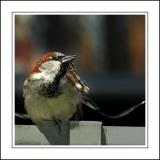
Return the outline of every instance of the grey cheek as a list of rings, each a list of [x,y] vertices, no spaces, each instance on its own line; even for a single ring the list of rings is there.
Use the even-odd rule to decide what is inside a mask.
[[[42,70],[54,68],[54,65],[48,62],[43,64],[42,63],[41,68]]]
[[[42,71],[46,71],[47,69],[47,72],[53,73],[57,72],[58,69],[59,71],[60,64],[57,64],[59,63],[54,61],[51,61],[47,62],[41,65],[41,69]]]

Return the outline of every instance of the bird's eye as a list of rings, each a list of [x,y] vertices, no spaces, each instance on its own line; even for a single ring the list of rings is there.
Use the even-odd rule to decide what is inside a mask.
[[[60,61],[64,56],[57,55],[53,57],[53,60]]]

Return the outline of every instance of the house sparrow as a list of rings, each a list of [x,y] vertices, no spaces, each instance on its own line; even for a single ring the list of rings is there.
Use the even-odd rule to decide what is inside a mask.
[[[81,93],[88,93],[89,89],[81,80],[73,63],[76,57],[76,55],[66,56],[62,53],[56,52],[49,52],[42,56],[36,63],[32,71],[29,75],[24,82],[23,91],[25,102],[25,108],[28,114],[31,119],[35,124],[39,124],[43,121],[47,120],[52,120],[60,127],[61,121],[68,121],[73,115],[77,115],[82,116],[81,105]]]

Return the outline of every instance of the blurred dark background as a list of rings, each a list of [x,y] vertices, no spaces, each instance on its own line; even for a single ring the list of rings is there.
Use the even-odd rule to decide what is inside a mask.
[[[65,54],[77,54],[77,59],[76,64],[82,80],[87,84],[90,89],[89,97],[95,101],[104,112],[110,115],[115,115],[136,104],[145,99],[145,16],[141,15],[16,15],[15,18],[15,111],[21,113],[25,113],[24,107],[23,90],[23,82],[26,76],[30,71],[34,61],[43,54],[49,51],[55,51],[62,52]],[[145,126],[145,104],[126,116],[118,119],[109,119],[98,114],[88,108],[84,108],[84,115],[83,120],[95,120],[102,121],[103,125],[124,126]],[[16,124],[31,124],[31,121],[15,118]]]

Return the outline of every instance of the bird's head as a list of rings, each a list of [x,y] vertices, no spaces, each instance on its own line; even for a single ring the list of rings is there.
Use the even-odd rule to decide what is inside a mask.
[[[63,53],[57,52],[48,52],[48,53],[42,56],[35,64],[31,74],[32,76],[38,79],[39,78],[43,78],[45,76],[52,76],[52,78],[56,76],[57,75],[61,74],[61,76],[64,76],[66,73],[69,66],[73,61],[76,57],[75,55],[64,55]]]
[[[75,55],[67,56],[66,57],[63,53],[57,52],[48,52],[48,53],[42,56],[36,63],[32,71],[32,73],[49,72],[57,72],[61,69],[60,68],[64,66],[67,67],[76,57]]]
[[[37,80],[43,83],[45,82],[48,83],[52,82],[56,84],[62,77],[66,75],[67,82],[71,84],[73,87],[77,88],[80,92],[87,93],[88,93],[89,89],[87,86],[86,87],[82,81],[81,81],[76,69],[72,62],[75,60],[76,56],[77,55],[64,55],[63,53],[57,52],[47,52],[49,53],[45,54],[36,62],[34,67],[31,73],[28,78],[28,80],[34,81]]]

